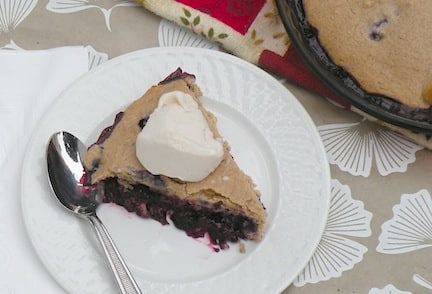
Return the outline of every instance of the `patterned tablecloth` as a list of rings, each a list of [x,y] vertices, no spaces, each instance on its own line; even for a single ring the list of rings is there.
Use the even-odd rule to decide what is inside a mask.
[[[304,293],[430,293],[432,289],[432,269],[429,252],[432,242],[432,185],[430,179],[432,159],[430,152],[403,136],[372,122],[319,96],[277,77],[298,99],[309,113],[316,125],[325,147],[331,170],[331,199],[329,216],[323,236],[314,255],[306,267],[283,293],[289,294]],[[89,54],[89,67],[93,68],[117,56],[143,48],[169,46],[194,46],[220,50],[216,43],[211,43],[185,29],[155,15],[133,1],[120,0],[0,0],[0,50],[31,50],[73,45],[85,45]],[[3,279],[8,276],[5,268],[14,267],[13,259],[5,255],[14,250],[8,247],[7,237],[0,239],[0,292],[5,293],[22,293],[23,286],[17,287],[17,281]],[[35,289],[29,284],[27,293],[48,293],[41,289]],[[45,282],[55,284],[54,278]],[[41,264],[40,271],[45,271]]]

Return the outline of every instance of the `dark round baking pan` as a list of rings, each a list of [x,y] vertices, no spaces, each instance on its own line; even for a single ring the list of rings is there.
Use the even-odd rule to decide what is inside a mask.
[[[426,109],[412,108],[402,104],[388,97],[367,92],[363,90],[352,76],[341,67],[334,63],[319,42],[318,37],[318,31],[309,24],[303,8],[302,0],[276,0],[278,10],[283,23],[293,45],[305,62],[317,77],[319,78],[343,100],[365,113],[384,122],[420,133],[432,134],[432,107]]]

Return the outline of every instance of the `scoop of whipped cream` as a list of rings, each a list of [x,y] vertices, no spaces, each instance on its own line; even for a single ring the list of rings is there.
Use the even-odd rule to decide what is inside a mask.
[[[159,100],[158,106],[150,116],[146,124],[137,137],[136,146],[136,155],[143,166],[151,173],[155,175],[164,175],[170,177],[192,182],[200,181],[209,175],[220,163],[223,157],[223,145],[220,138],[216,140],[203,114],[199,108],[197,102],[189,94],[179,91],[173,91],[162,95]]]

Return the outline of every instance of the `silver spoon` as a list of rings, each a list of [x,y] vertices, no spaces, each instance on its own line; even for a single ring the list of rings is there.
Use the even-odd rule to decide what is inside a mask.
[[[82,182],[84,171],[82,160],[86,152],[86,147],[78,138],[67,132],[58,132],[51,136],[46,154],[49,178],[54,192],[61,204],[70,211],[90,221],[94,228],[99,241],[104,250],[106,256],[122,293],[126,294],[141,292],[114,243],[107,230],[96,214],[96,210],[100,202],[97,200],[97,189],[88,189],[83,186]]]

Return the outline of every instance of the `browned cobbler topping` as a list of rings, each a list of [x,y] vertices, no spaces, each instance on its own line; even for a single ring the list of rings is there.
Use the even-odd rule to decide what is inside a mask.
[[[429,108],[432,104],[429,91],[424,89],[424,81],[430,74],[432,66],[432,38],[428,37],[432,29],[432,0],[364,0],[352,1],[330,0],[326,1],[318,0],[302,0],[308,21],[318,32],[318,37],[321,44],[335,63],[341,66],[354,77],[365,91],[374,94],[384,95],[412,108]]]
[[[198,182],[187,182],[161,175],[153,175],[144,168],[136,156],[136,137],[146,125],[149,116],[156,107],[162,94],[174,91],[182,91],[192,96],[197,103],[215,137],[220,137],[216,124],[216,118],[204,108],[200,99],[202,95],[193,75],[187,74],[179,69],[159,84],[153,86],[141,97],[128,106],[125,111],[118,114],[113,125],[106,128],[101,134],[97,142],[89,148],[85,161],[92,184],[97,185],[103,192],[104,201],[116,203],[143,217],[153,218],[163,224],[168,224],[167,218],[170,218],[176,227],[183,230],[192,237],[201,237],[208,235],[213,243],[223,249],[228,248],[227,241],[237,242],[242,239],[259,240],[263,237],[266,216],[265,209],[260,200],[260,194],[251,178],[240,169],[231,155],[228,143],[224,141],[224,152],[222,161],[207,177]]]

